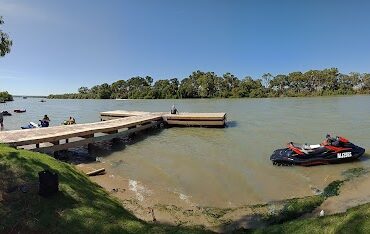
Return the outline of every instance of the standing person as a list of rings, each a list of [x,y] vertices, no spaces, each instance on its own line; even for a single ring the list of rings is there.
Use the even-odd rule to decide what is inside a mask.
[[[1,129],[2,131],[4,127],[3,122],[3,113],[4,112],[0,111],[0,123]]]

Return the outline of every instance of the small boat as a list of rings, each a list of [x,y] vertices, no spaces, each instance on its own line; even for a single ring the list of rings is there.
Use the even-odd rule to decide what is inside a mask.
[[[287,148],[282,149],[278,149],[274,151],[270,158],[274,165],[282,166],[289,165],[298,165],[309,166],[314,165],[345,162],[352,161],[360,157],[365,153],[365,149],[356,145],[352,143],[348,140],[343,137],[332,137],[328,134],[325,140],[320,144],[312,145],[304,144],[302,145],[291,142],[288,144]]]
[[[0,103],[6,103],[6,101],[4,100],[0,100]]]
[[[46,101],[42,99],[42,100],[39,101],[41,102],[46,102]]]
[[[23,110],[17,109],[13,111],[16,113],[22,113],[26,112],[26,109]]]
[[[7,111],[2,111],[3,116],[12,116],[12,114]]]
[[[26,95],[25,97],[24,95],[23,99],[27,99]]]

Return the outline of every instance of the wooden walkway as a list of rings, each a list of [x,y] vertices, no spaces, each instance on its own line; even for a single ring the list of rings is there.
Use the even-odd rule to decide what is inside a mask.
[[[56,126],[44,128],[37,128],[20,130],[6,131],[0,132],[0,143],[7,144],[11,146],[29,149],[40,152],[52,153],[58,151],[86,145],[90,146],[91,143],[110,140],[121,137],[159,125],[160,123],[164,122],[170,125],[195,126],[201,126],[224,127],[226,120],[226,113],[182,113],[174,115],[167,112],[148,112],[132,111],[116,110],[118,111],[101,112],[101,122],[81,124]]]
[[[121,129],[136,127],[138,125],[149,124],[153,121],[162,121],[162,115],[147,115],[133,116],[131,117],[101,122],[83,124],[67,125],[43,128],[37,128],[20,130],[6,131],[0,132],[0,143],[7,144],[13,146],[19,146],[43,143],[48,142],[58,145],[60,140],[76,137],[90,138],[94,136],[95,133],[117,133]]]
[[[171,125],[194,126],[211,126],[216,127],[214,126],[224,127],[226,122],[226,113],[192,113],[184,112],[177,114],[171,114],[167,112],[147,112],[135,111],[117,110],[115,111],[102,112],[100,113],[102,121],[123,118],[134,116],[147,115],[161,115],[163,119],[167,124]]]

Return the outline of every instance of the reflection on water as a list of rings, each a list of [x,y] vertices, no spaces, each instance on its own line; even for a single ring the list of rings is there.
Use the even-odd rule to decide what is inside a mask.
[[[171,128],[143,136],[119,149],[98,155],[104,158],[106,169],[114,173],[148,185],[155,185],[191,197],[191,201],[202,205],[224,206],[249,204],[313,194],[312,188],[322,188],[330,182],[340,177],[343,170],[355,167],[370,167],[370,160],[362,160],[353,163],[311,167],[274,167],[268,158],[274,149],[283,147],[286,142],[293,141],[304,143],[319,143],[326,133],[340,134],[366,149],[370,149],[370,107],[370,96],[293,98],[269,99],[226,99],[174,100],[49,100],[41,104],[38,99],[17,99],[13,102],[0,105],[0,110],[27,109],[26,113],[5,117],[5,129],[18,129],[30,121],[36,121],[46,114],[50,116],[52,125],[58,125],[70,116],[75,117],[78,123],[99,121],[99,112],[119,109],[149,111],[167,111],[174,102],[181,112],[228,112],[229,127],[223,129],[203,128]]]

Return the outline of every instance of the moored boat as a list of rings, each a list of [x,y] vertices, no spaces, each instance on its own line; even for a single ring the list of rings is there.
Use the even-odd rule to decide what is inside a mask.
[[[23,110],[17,109],[13,111],[16,113],[22,113],[26,112],[26,109]]]
[[[12,114],[7,111],[2,111],[3,116],[12,116]]]

